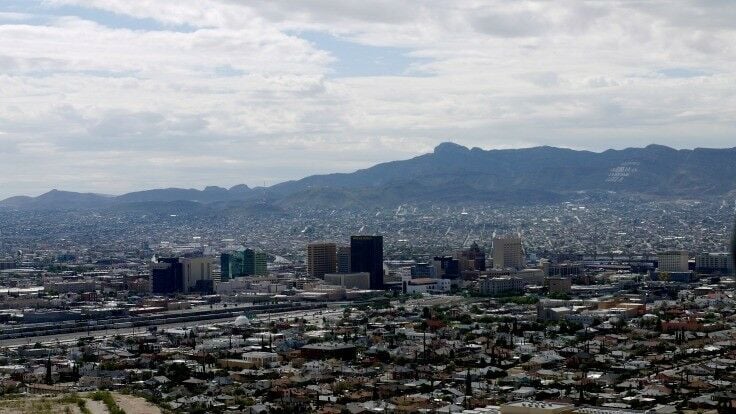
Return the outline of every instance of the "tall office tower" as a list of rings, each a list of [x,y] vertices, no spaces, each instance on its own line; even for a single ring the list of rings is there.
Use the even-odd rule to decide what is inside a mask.
[[[337,273],[346,274],[351,272],[351,251],[350,246],[338,246],[336,256],[337,254]]]
[[[231,263],[231,259],[232,255],[229,253],[222,253],[220,257],[220,282],[224,282],[228,281],[231,277],[230,267]]]
[[[324,279],[324,275],[330,273],[335,273],[337,266],[337,247],[335,243],[327,242],[314,242],[307,245],[307,271],[310,276]]]
[[[475,241],[468,249],[460,250],[456,252],[454,257],[460,261],[460,270],[463,271],[467,270],[484,271],[486,270],[486,254]]]
[[[184,293],[195,292],[210,293],[214,290],[212,274],[212,264],[210,258],[204,257],[185,257],[180,259],[183,270],[183,289]]]
[[[674,250],[658,253],[658,270],[661,272],[688,272],[688,262],[689,256],[687,251],[679,250]]]
[[[370,273],[370,288],[376,290],[383,288],[383,236],[351,236],[351,273],[366,272]]]
[[[154,294],[171,294],[183,291],[183,268],[178,258],[159,258],[156,263],[151,263],[151,292]]]
[[[267,275],[267,255],[263,252],[258,252],[251,249],[245,249],[243,253],[243,275],[249,276],[258,275]]]
[[[230,252],[229,272],[230,278],[240,277],[245,275],[244,265],[245,257],[245,252],[241,250],[242,251],[236,251]]]
[[[731,253],[723,252],[717,253],[701,253],[695,256],[696,270],[699,272],[711,273],[715,272],[729,275],[734,273],[734,263]]]
[[[460,266],[460,261],[452,256],[438,256],[434,258],[433,263],[435,270],[435,274],[439,277],[445,279],[455,279],[459,278],[461,273]]]
[[[524,253],[521,238],[517,236],[502,236],[493,238],[493,262],[495,268],[503,269],[508,268],[519,269],[524,268],[525,262]]]

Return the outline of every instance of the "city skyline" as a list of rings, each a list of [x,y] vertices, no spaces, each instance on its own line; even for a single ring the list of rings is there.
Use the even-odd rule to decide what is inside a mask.
[[[442,413],[455,414],[717,414],[736,412],[736,4],[733,0],[404,0],[249,0],[0,0],[0,414],[294,414]]]
[[[634,3],[627,2],[571,3],[528,2],[379,4],[368,7],[360,2],[298,4],[257,2],[246,5],[226,1],[140,2],[55,0],[51,1],[7,1],[0,6],[0,75],[5,86],[0,104],[1,185],[6,195],[39,194],[53,188],[117,194],[147,188],[248,184],[268,185],[317,173],[354,171],[380,162],[419,156],[445,140],[483,148],[516,148],[547,145],[597,151],[656,143],[679,148],[732,146],[734,131],[735,6],[728,2]]]

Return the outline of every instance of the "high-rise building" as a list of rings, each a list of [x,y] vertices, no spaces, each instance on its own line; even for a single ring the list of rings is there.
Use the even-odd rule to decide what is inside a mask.
[[[370,273],[370,289],[383,289],[383,236],[351,236],[351,273],[364,272]]]
[[[183,270],[182,265],[179,261],[179,258],[159,258],[156,263],[151,263],[151,292],[154,294],[169,294],[183,292]]]
[[[734,274],[734,261],[731,253],[721,252],[723,253],[703,253],[696,255],[695,260],[696,266],[696,270],[700,272],[710,273],[715,272],[725,274]]]
[[[338,246],[336,254],[337,258],[337,273],[351,273],[351,251],[350,246]]]
[[[307,271],[310,276],[324,279],[324,274],[333,273],[337,270],[337,244],[330,242],[314,242],[307,245]]]
[[[239,251],[235,251],[230,253],[229,273],[231,278],[240,277],[245,275],[244,261],[245,263],[245,251],[241,250]]]
[[[267,275],[267,257],[265,252],[261,252],[250,249],[245,249],[243,252],[243,275],[251,276],[256,275]]]
[[[688,262],[689,256],[687,251],[679,250],[674,250],[658,253],[658,268],[659,272],[688,272]]]
[[[460,250],[456,252],[454,257],[459,260],[460,271],[464,271],[468,270],[475,271],[486,271],[486,254],[475,241],[468,249]]]
[[[196,291],[196,292],[211,293],[213,290],[212,265],[210,258],[206,257],[184,257],[180,259],[183,271],[183,291],[186,293]]]
[[[508,268],[519,269],[524,268],[525,264],[524,252],[522,244],[521,238],[517,236],[502,236],[493,238],[493,263],[495,268],[503,269]]]
[[[222,253],[220,257],[220,282],[224,282],[228,281],[231,277],[231,273],[230,268],[232,255],[229,253]]]
[[[460,277],[460,264],[459,260],[454,258],[451,256],[439,256],[434,258],[433,262],[435,269],[435,273],[438,277],[448,279],[456,279]]]

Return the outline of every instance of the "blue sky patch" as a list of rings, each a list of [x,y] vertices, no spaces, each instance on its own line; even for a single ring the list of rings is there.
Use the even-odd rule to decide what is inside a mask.
[[[408,54],[412,51],[406,48],[384,47],[370,46],[339,38],[326,33],[309,31],[292,34],[315,44],[317,48],[328,52],[337,60],[330,65],[333,77],[387,76],[429,76],[429,73],[421,71],[417,66],[430,61],[430,59],[412,57]]]
[[[658,70],[657,73],[666,77],[671,78],[688,78],[704,76],[709,76],[711,73],[705,71],[700,69],[689,68],[679,67],[675,67],[671,68],[666,68]]]
[[[19,0],[2,0],[0,4],[0,12],[25,13],[34,14],[33,22],[26,21],[26,23],[34,23],[43,22],[50,17],[74,16],[81,19],[88,20],[113,29],[123,29],[147,31],[167,31],[192,32],[197,29],[186,25],[168,25],[149,18],[139,18],[98,9],[71,5],[61,5],[57,6],[46,4],[41,1]]]

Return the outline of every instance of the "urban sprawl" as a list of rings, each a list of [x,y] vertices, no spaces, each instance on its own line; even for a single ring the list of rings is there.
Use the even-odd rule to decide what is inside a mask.
[[[554,205],[518,207],[406,205],[361,211],[295,210],[243,215],[230,211],[201,215],[173,210],[153,214],[139,211],[0,211],[0,412],[121,413],[409,413],[594,414],[731,412],[736,409],[736,314],[734,260],[729,249],[734,206],[725,202],[610,201],[605,203],[581,200]]]

